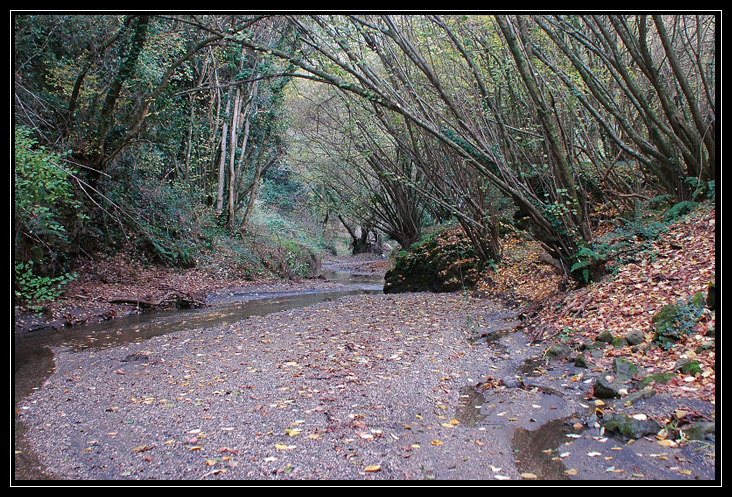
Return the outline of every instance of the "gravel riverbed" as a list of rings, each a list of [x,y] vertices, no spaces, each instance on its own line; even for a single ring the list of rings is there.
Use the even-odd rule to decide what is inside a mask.
[[[543,349],[531,344],[520,332],[512,332],[514,314],[496,303],[462,294],[358,295],[243,320],[227,325],[178,331],[129,344],[99,348],[54,348],[54,372],[39,389],[18,402],[18,417],[39,472],[54,480],[147,480],[210,481],[223,480],[452,480],[617,479],[714,479],[714,462],[698,453],[659,448],[650,441],[638,441],[636,447],[648,446],[644,453],[586,430],[581,412],[587,412],[587,381],[570,381],[570,366],[536,379],[552,386],[534,387],[517,373],[527,359],[540,357]],[[540,446],[536,434],[551,422],[559,425]],[[584,443],[581,454],[569,445]],[[564,428],[574,425],[578,429],[569,434]],[[595,451],[603,457],[586,457]]]

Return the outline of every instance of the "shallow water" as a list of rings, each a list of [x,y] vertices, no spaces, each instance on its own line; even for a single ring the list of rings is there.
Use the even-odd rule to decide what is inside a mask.
[[[188,329],[224,326],[248,318],[311,305],[349,295],[382,293],[383,278],[375,275],[356,275],[348,273],[329,272],[322,275],[328,281],[342,284],[342,290],[306,290],[286,292],[252,292],[230,293],[212,298],[207,307],[181,310],[173,309],[145,312],[108,321],[55,330],[47,330],[28,333],[16,333],[14,339],[14,352],[15,400],[18,401],[42,385],[43,381],[51,374],[54,366],[51,347],[68,347],[74,350],[122,345]]]

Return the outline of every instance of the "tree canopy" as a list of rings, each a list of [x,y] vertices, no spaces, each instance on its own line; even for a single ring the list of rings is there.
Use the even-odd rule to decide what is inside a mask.
[[[288,210],[313,219],[336,214],[348,229],[385,236],[407,249],[431,226],[451,218],[459,223],[484,263],[501,260],[500,226],[511,223],[528,229],[571,278],[584,279],[594,245],[593,226],[599,217],[635,217],[639,200],[659,199],[669,207],[713,194],[716,175],[717,16],[713,13],[673,15],[620,14],[418,15],[390,14],[289,15],[247,14],[41,14],[17,12],[13,16],[14,54],[15,193],[14,246],[16,261],[34,262],[47,273],[62,274],[74,254],[133,243],[171,264],[191,264],[192,225],[206,213],[227,233],[247,236],[258,205],[298,195],[304,199],[301,207]]]

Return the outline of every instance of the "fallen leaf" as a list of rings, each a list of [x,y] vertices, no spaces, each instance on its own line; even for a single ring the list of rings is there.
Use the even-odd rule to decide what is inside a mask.
[[[381,466],[377,464],[375,465],[370,465],[365,468],[364,467],[364,471],[369,472],[377,472],[381,470]]]

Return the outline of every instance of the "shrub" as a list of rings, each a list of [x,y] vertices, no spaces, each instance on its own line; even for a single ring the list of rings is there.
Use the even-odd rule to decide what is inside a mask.
[[[37,255],[45,252],[53,258],[56,252],[61,252],[68,242],[64,220],[68,220],[70,212],[78,211],[80,204],[75,197],[68,177],[70,172],[59,165],[61,155],[39,146],[27,128],[19,127],[15,129],[14,158],[14,219],[16,232],[15,247],[17,257],[28,261],[31,253],[35,252],[36,263],[44,257]]]
[[[26,263],[16,261],[14,270],[15,276],[15,297],[19,303],[24,303],[36,306],[45,301],[55,300],[63,291],[63,286],[76,278],[76,274],[66,274],[57,277],[39,276],[33,274],[33,261]]]

